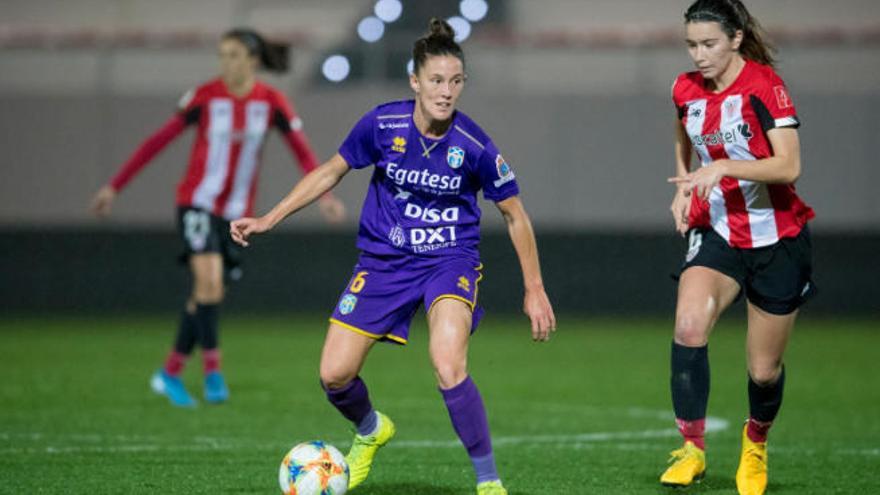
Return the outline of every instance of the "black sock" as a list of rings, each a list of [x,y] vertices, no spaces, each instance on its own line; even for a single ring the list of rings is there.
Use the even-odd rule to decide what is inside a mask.
[[[674,411],[677,419],[691,421],[705,418],[706,414],[709,393],[710,377],[708,357],[708,346],[696,347],[688,347],[677,344],[673,340],[671,352],[671,388]]]
[[[748,382],[748,393],[750,409],[750,417],[758,421],[766,423],[772,422],[776,417],[781,406],[785,380],[785,367],[783,366],[779,376],[775,383],[765,386],[761,386],[754,382],[750,375]]]
[[[175,351],[179,353],[187,356],[191,354],[198,338],[198,326],[194,314],[189,313],[186,308],[181,313],[179,325],[175,340],[174,347]]]
[[[195,319],[197,323],[199,344],[204,349],[212,350],[218,347],[218,328],[219,304],[197,304],[196,307]]]

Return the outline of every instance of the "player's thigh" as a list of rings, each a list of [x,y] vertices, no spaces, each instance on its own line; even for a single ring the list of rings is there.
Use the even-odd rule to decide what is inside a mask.
[[[224,263],[222,255],[216,252],[207,252],[203,253],[192,254],[189,259],[190,269],[193,275],[193,290],[195,299],[200,303],[204,300],[221,299],[223,295],[224,286],[223,275]]]
[[[430,335],[429,351],[433,365],[437,374],[441,387],[450,388],[465,378],[467,370],[467,358],[468,346],[472,322],[472,311],[470,306],[460,299],[450,298],[442,298],[433,303],[428,314],[429,337]]]
[[[782,359],[797,316],[797,310],[785,315],[780,315],[767,312],[749,301],[748,310],[747,355],[750,375],[754,381],[760,384],[775,382],[781,369]]]
[[[701,346],[706,344],[708,337],[718,318],[723,312],[737,297],[740,291],[740,285],[734,278],[714,269],[704,266],[690,266],[682,272],[679,282],[676,310],[675,333],[675,340],[679,345],[694,346]]]
[[[322,352],[320,366],[320,377],[325,386],[332,389],[340,388],[348,383],[358,375],[369,352],[376,340],[367,336],[351,331],[335,323],[330,323],[325,340]]]

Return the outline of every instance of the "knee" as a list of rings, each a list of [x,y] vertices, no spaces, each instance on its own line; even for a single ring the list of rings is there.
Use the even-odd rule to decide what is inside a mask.
[[[338,390],[343,388],[349,384],[356,377],[356,373],[354,373],[326,364],[322,362],[320,368],[319,373],[321,382],[324,388],[328,390]]]
[[[224,295],[224,286],[222,277],[205,277],[196,279],[193,294],[193,299],[200,304],[216,304],[222,302]]]
[[[761,387],[771,386],[777,382],[780,376],[782,369],[781,362],[774,362],[776,363],[754,364],[749,364],[749,375],[752,381],[757,385]]]
[[[438,360],[434,359],[434,372],[439,386],[443,389],[449,389],[454,387],[466,379],[467,375],[467,371],[465,362],[461,362],[450,360]]]
[[[674,339],[677,344],[689,347],[699,347],[707,345],[709,325],[705,319],[689,313],[678,314],[676,318]]]

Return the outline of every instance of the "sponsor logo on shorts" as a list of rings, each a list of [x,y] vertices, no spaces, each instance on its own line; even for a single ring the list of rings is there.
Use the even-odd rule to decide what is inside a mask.
[[[353,312],[356,306],[357,302],[357,297],[352,294],[346,294],[340,301],[338,306],[339,312],[343,315],[347,315]]]
[[[698,230],[694,230],[690,232],[689,241],[689,247],[685,259],[686,263],[690,263],[698,254],[701,246],[702,240],[702,235]]]
[[[461,167],[464,162],[465,153],[463,149],[459,147],[455,146],[448,147],[447,158],[447,162],[449,166],[453,169],[457,169]]]
[[[470,293],[470,283],[468,279],[464,276],[460,276],[457,286],[466,292]]]
[[[392,144],[392,150],[396,152],[405,153],[406,149],[406,145],[407,143],[405,138],[401,136],[394,136]]]
[[[496,168],[499,179],[495,180],[493,183],[495,187],[499,187],[502,185],[515,179],[514,173],[509,165],[504,159],[500,153],[496,157]]]

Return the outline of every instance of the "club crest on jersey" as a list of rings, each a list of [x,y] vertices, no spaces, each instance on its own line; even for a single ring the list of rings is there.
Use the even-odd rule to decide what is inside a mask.
[[[396,152],[405,153],[406,151],[406,146],[407,142],[405,138],[401,136],[394,136],[392,144],[392,150]]]
[[[511,168],[499,153],[496,157],[496,168],[499,179],[495,180],[493,183],[495,187],[499,187],[502,185],[515,179],[515,177]]]
[[[455,146],[448,147],[447,158],[447,162],[449,166],[453,169],[457,169],[461,167],[464,162],[465,153],[463,149],[459,147]]]
[[[340,301],[338,308],[342,315],[347,315],[353,312],[356,306],[357,302],[357,297],[352,294],[346,294]]]

